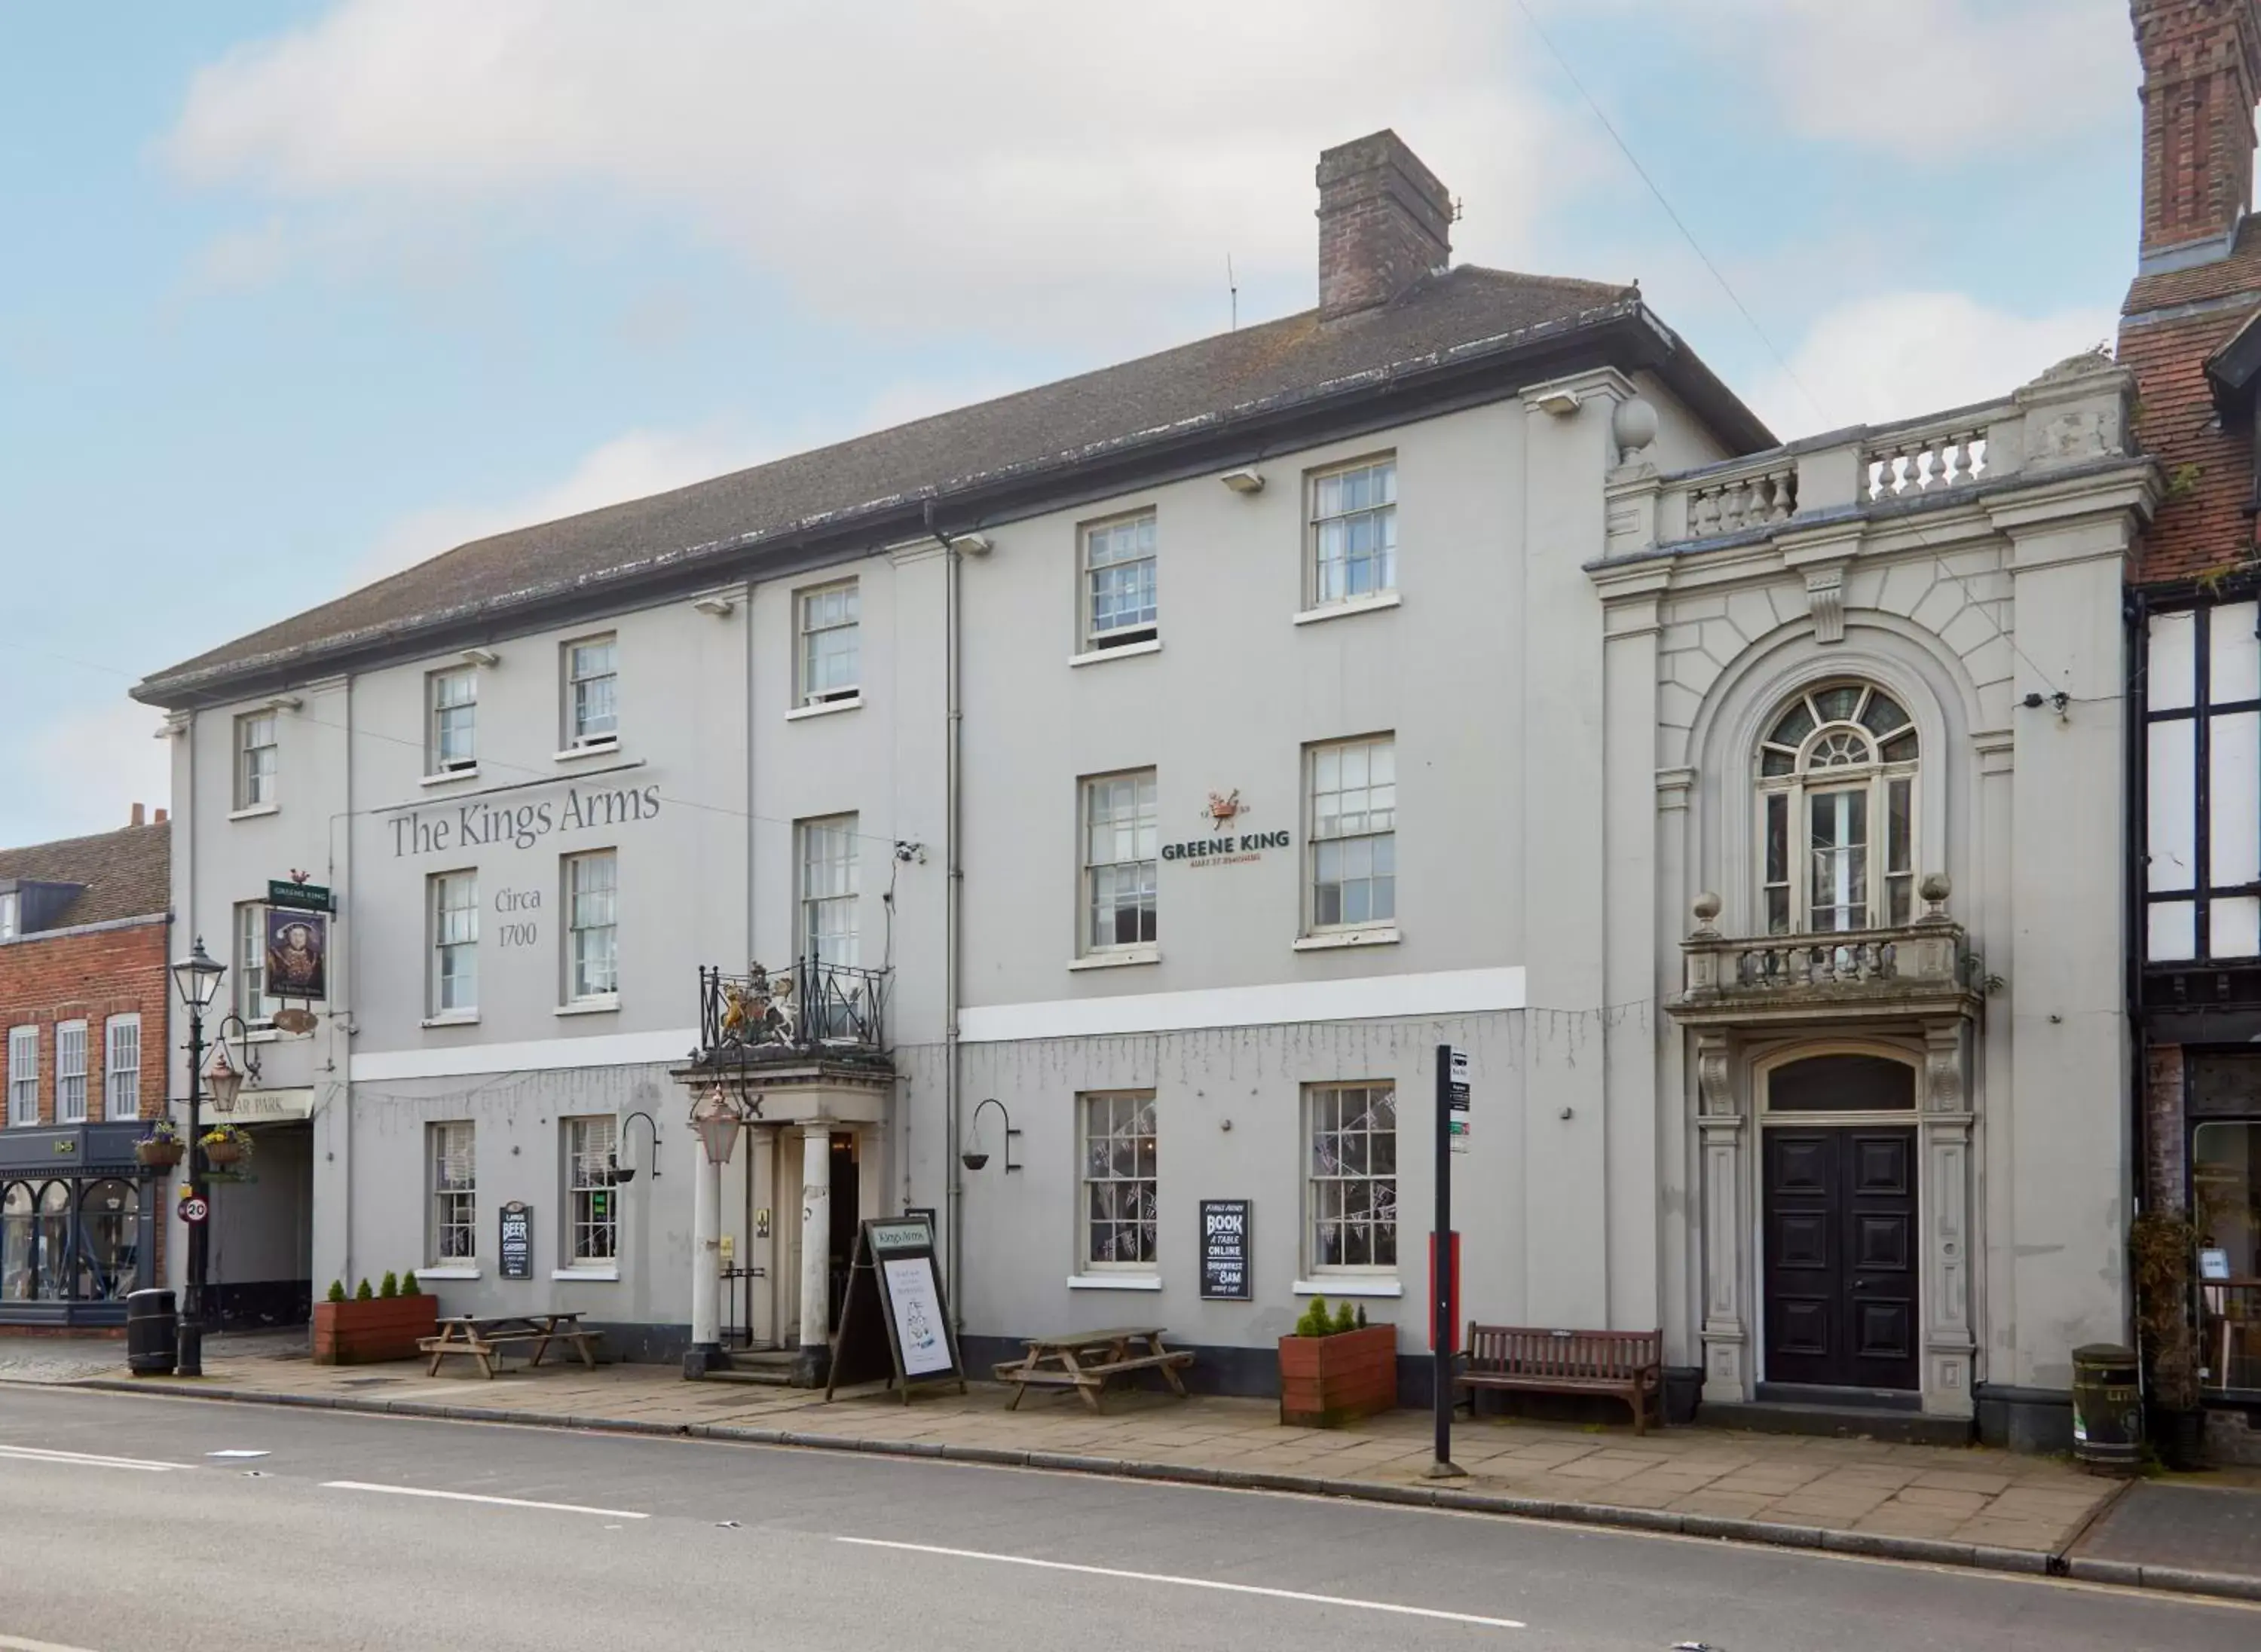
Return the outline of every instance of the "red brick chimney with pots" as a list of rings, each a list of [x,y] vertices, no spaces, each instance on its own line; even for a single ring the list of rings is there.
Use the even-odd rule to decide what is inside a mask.
[[[1387,304],[1424,276],[1449,263],[1452,205],[1447,190],[1392,130],[1386,130],[1323,152],[1316,172],[1319,192],[1319,315],[1324,321]]]
[[[2261,92],[2261,0],[2132,0],[2131,17],[2143,72],[2143,207],[2140,266],[2123,305],[2116,355],[2139,381],[2138,435],[2167,477],[2167,494],[2145,539],[2138,578],[2145,583],[2178,583],[2251,559],[2255,542],[2253,448],[2250,431],[2222,429],[2206,371],[2207,360],[2261,310],[2261,224],[2250,217],[2257,94]]]

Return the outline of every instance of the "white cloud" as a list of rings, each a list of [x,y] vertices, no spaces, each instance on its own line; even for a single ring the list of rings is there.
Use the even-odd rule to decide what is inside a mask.
[[[1716,84],[1767,98],[1798,136],[1852,142],[1907,160],[1986,167],[2004,150],[2026,151],[2130,115],[2138,74],[2125,0],[1899,0],[1893,4],[1859,4],[1851,0],[1663,0],[1668,9],[1682,13]],[[1913,184],[1884,175],[1870,181],[1881,201]],[[1658,0],[1609,0],[1653,17]]]
[[[2108,307],[2075,308],[2030,318],[1995,310],[1961,292],[1903,291],[1862,298],[1837,306],[1817,319],[1790,358],[1789,370],[1765,375],[1750,403],[1780,435],[1913,417],[2006,395],[2067,356],[2112,341],[2117,313]]]
[[[163,154],[197,183],[249,183],[312,212],[339,206],[445,237],[495,202],[585,213],[592,198],[671,208],[819,307],[913,329],[949,321],[1053,332],[1130,331],[1222,307],[1228,252],[1249,289],[1313,280],[1312,169],[1319,149],[1391,123],[1471,205],[1475,241],[1515,248],[1542,190],[1574,187],[1585,164],[1576,146],[1549,145],[1510,11],[1486,0],[1398,0],[1384,29],[1363,0],[1150,0],[1141,6],[1060,6],[1056,0],[872,0],[860,5],[580,0],[347,0],[309,25],[240,47],[197,74]]]
[[[157,808],[169,807],[171,745],[154,736],[162,723],[162,713],[126,699],[121,686],[115,699],[103,700],[29,727],[15,738],[11,772],[40,777],[33,796],[19,796],[6,812],[20,841],[30,842],[105,831],[126,825],[134,802]]]

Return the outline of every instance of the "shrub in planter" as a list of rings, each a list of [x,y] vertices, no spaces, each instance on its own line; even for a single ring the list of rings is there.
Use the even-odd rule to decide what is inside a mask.
[[[389,1300],[396,1298],[400,1295],[398,1275],[389,1269],[384,1275],[377,1293],[378,1298]]]
[[[413,1270],[410,1270],[403,1276],[400,1288],[400,1295],[405,1297],[415,1297],[422,1294],[420,1286]]]
[[[418,1357],[420,1340],[437,1334],[437,1299],[420,1292],[398,1292],[396,1276],[389,1273],[384,1278],[396,1294],[377,1294],[364,1278],[349,1296],[341,1281],[334,1282],[325,1299],[313,1306],[312,1356],[317,1364],[368,1363]]]
[[[1331,1315],[1323,1298],[1315,1297],[1298,1323],[1296,1333],[1279,1339],[1281,1424],[1331,1428],[1395,1407],[1396,1401],[1396,1329],[1391,1325],[1363,1326],[1363,1314],[1347,1304]]]

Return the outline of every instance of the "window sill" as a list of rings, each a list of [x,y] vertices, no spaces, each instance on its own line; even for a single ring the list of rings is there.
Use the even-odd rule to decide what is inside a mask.
[[[1095,648],[1070,657],[1067,664],[1072,667],[1080,667],[1118,658],[1156,654],[1161,650],[1162,643],[1159,636],[1109,648]]]
[[[1354,947],[1397,945],[1401,938],[1400,930],[1393,924],[1327,931],[1298,938],[1293,945],[1293,950],[1299,952],[1315,952]]]
[[[604,1268],[587,1267],[552,1270],[552,1282],[619,1282],[621,1275],[616,1267]]]
[[[483,1277],[481,1269],[475,1266],[432,1266],[414,1270],[420,1285],[424,1282],[436,1280],[446,1282],[476,1281]]]
[[[1084,971],[1159,964],[1159,952],[1153,948],[1136,948],[1113,952],[1095,952],[1073,960],[1066,966],[1071,971]]]
[[[558,1006],[554,1011],[555,1016],[563,1016],[603,1014],[617,1012],[621,1007],[618,995],[599,998],[593,998]]]
[[[279,813],[279,803],[269,802],[238,808],[231,811],[227,817],[232,822],[272,815]]]
[[[427,1017],[420,1022],[421,1028],[428,1029],[478,1025],[482,1017],[477,1011],[468,1012],[454,1012]]]
[[[1293,624],[1302,626],[1376,611],[1396,608],[1401,605],[1401,596],[1395,591],[1373,596],[1352,599],[1304,610],[1293,616]]]
[[[859,692],[854,696],[800,706],[785,714],[785,721],[799,721],[858,709],[864,703]]]
[[[427,787],[479,778],[481,771],[475,763],[470,766],[427,774],[419,779],[420,786]]]
[[[553,754],[553,761],[563,763],[596,757],[616,755],[620,749],[618,736],[609,736],[573,745]]]
[[[1401,1298],[1403,1294],[1403,1283],[1394,1276],[1345,1275],[1296,1280],[1291,1284],[1291,1294],[1301,1296],[1324,1296],[1348,1298]]]
[[[1157,1274],[1074,1274],[1067,1277],[1066,1285],[1073,1290],[1159,1291],[1162,1283]]]
[[[245,1043],[269,1043],[278,1041],[282,1036],[280,1031],[269,1025],[252,1024],[243,1036]]]

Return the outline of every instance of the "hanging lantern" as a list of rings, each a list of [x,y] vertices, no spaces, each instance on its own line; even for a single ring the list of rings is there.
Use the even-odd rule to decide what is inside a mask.
[[[233,1111],[244,1076],[230,1059],[226,1045],[223,1042],[216,1046],[214,1057],[208,1067],[205,1077],[210,1090],[212,1107],[217,1113],[226,1115]]]
[[[719,1167],[729,1164],[743,1124],[737,1110],[732,1107],[721,1086],[716,1085],[707,1094],[693,1111],[692,1121],[698,1132],[708,1164]]]

